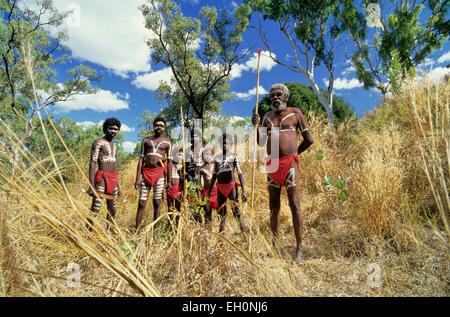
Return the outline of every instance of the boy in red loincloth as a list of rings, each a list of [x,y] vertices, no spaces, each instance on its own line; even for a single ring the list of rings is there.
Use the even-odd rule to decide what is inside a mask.
[[[171,187],[169,191],[167,191],[168,207],[169,211],[173,211],[173,207],[175,206],[176,211],[180,213],[181,207],[181,200],[183,199],[182,194],[183,189],[184,173],[184,168],[182,159],[183,153],[182,149],[179,149],[178,155],[175,155],[170,163],[172,167],[172,178]],[[178,227],[178,222],[179,216],[172,216],[172,222],[175,218],[175,226]]]
[[[210,185],[214,171],[214,163],[212,151],[206,146],[202,154],[204,163],[200,169],[200,174],[201,180],[203,184],[203,188],[201,193],[201,197],[203,198],[207,197]],[[215,185],[211,191],[208,203],[204,206],[205,214],[205,222],[207,223],[211,222],[212,218],[212,209],[218,209],[217,187]]]
[[[93,197],[91,209],[94,213],[98,213],[100,209],[102,201],[102,198],[98,197],[93,193],[92,188],[94,188],[97,193],[110,195],[116,198],[121,195],[118,183],[118,173],[115,168],[116,156],[116,147],[112,141],[119,131],[122,123],[116,118],[107,118],[103,124],[104,137],[94,140],[91,149],[89,171],[89,178],[91,186],[86,192]],[[107,218],[110,222],[116,213],[117,200],[107,200]],[[88,227],[90,231],[93,223],[90,219]],[[98,164],[98,170],[96,171],[96,164]]]
[[[245,194],[244,178],[240,166],[239,160],[237,155],[231,152],[231,148],[233,144],[233,136],[226,134],[222,135],[223,145],[223,153],[215,157],[214,162],[214,173],[212,177],[207,196],[210,199],[213,187],[217,179],[218,208],[218,212],[221,219],[219,231],[223,233],[227,211],[225,203],[228,197],[233,203],[233,214],[239,221],[241,232],[247,232],[248,230],[245,226],[243,218],[238,208],[238,192],[237,188],[239,184],[235,182],[234,169],[237,170],[240,183],[242,187],[242,199],[244,202],[248,199]]]
[[[137,168],[136,180],[134,185],[136,190],[139,190],[139,200],[136,218],[136,229],[139,229],[142,222],[151,188],[153,188],[153,199],[154,215],[153,219],[156,220],[160,215],[162,197],[166,175],[167,177],[167,183],[166,190],[170,187],[172,174],[171,155],[171,142],[163,134],[166,128],[166,122],[165,118],[159,116],[154,119],[153,125],[154,129],[154,136],[144,138],[141,145],[141,153]],[[155,224],[155,230],[159,225]]]

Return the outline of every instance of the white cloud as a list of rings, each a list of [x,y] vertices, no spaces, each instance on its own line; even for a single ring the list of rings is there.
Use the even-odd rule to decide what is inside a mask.
[[[145,28],[143,14],[136,8],[147,1],[141,0],[115,1],[112,4],[110,0],[76,0],[54,0],[55,5],[59,11],[73,10],[72,14],[66,21],[65,27],[68,31],[69,39],[65,44],[72,50],[72,56],[106,67],[121,77],[128,77],[129,73],[135,73],[150,70],[150,50],[144,41],[152,34]]]
[[[126,109],[130,108],[129,107],[126,97],[122,96],[118,93],[114,93],[110,91],[100,89],[97,93],[93,94],[85,95],[77,95],[73,96],[70,100],[64,102],[60,102],[55,104],[54,109],[57,113],[67,113],[72,111],[83,110],[89,109],[98,112],[108,112]]]
[[[76,122],[76,125],[81,126],[83,130],[85,130],[90,127],[94,125],[98,125],[101,123],[99,122],[100,123],[95,123],[91,121],[84,121],[80,122]]]
[[[256,87],[253,88],[246,92],[234,92],[235,95],[238,99],[249,100],[251,97],[256,96]],[[268,91],[261,86],[258,86],[258,94],[260,95],[264,95],[268,93]]]
[[[122,143],[123,149],[124,151],[129,153],[133,152],[136,146],[137,142],[126,141]]]
[[[439,58],[438,59],[437,61],[439,64],[449,62],[450,60],[450,51],[444,54]]]
[[[351,79],[340,78],[336,78],[334,81],[333,85],[333,89],[336,90],[352,89],[356,88],[363,87],[363,85],[359,80],[355,78]],[[327,87],[329,83],[329,80],[324,78],[323,82],[324,82]]]
[[[127,132],[134,132],[135,130],[135,128],[134,127],[130,127],[127,125],[122,123],[121,126],[121,127],[120,131]]]
[[[235,64],[232,69],[231,74],[232,79],[242,77],[242,72],[247,71],[251,71],[256,72],[258,63],[258,53],[253,53],[249,60],[243,64]],[[269,56],[269,51],[262,51],[260,59],[260,71],[270,71],[276,64]]]
[[[96,123],[91,121],[88,121],[76,122],[76,125],[81,126],[83,130],[85,130],[93,125],[102,126],[104,120],[102,120]],[[131,128],[127,125],[123,123],[121,123],[121,127],[120,131],[125,132],[134,132],[135,130],[135,128]]]
[[[342,71],[341,75],[344,76],[345,76],[356,71],[355,67],[352,65],[349,66],[344,69],[344,71]]]
[[[450,77],[450,68],[442,67],[437,67],[435,68],[430,70],[427,74],[431,79],[434,83],[435,82],[442,80],[446,75],[449,75]],[[420,76],[419,77],[420,79]]]
[[[132,82],[132,84],[138,88],[143,88],[151,91],[155,91],[159,86],[161,81],[163,80],[169,83],[172,77],[172,73],[171,68],[167,67],[167,68],[137,76]]]
[[[421,64],[417,65],[417,68],[420,69],[428,66],[432,67],[435,63],[436,62],[429,58],[426,58]]]

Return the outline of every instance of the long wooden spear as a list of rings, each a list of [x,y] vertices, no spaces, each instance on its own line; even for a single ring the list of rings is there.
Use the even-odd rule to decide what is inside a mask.
[[[257,129],[259,123],[255,123],[255,130],[254,147],[255,151],[256,159],[253,163],[252,180],[252,193],[251,202],[252,209],[253,211],[254,203],[254,193],[255,175],[256,163],[258,159],[258,154]],[[256,95],[256,100],[255,113],[258,113],[258,98],[259,78],[260,59],[261,53],[261,49],[258,48],[258,53],[257,74]]]
[[[185,170],[185,143],[184,124],[183,112],[183,108],[181,105],[180,109],[181,121],[182,140],[182,148],[183,152],[182,157],[182,162],[183,170],[182,168],[183,174],[182,172],[183,180],[183,197],[185,200],[186,196],[186,191]]]

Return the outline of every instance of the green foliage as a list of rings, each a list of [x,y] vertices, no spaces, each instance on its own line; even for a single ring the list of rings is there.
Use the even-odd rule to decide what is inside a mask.
[[[324,177],[323,186],[329,191],[335,191],[337,194],[337,199],[341,202],[343,202],[348,199],[349,195],[346,189],[346,180],[340,176],[337,178],[326,175]],[[323,151],[319,148],[317,155],[317,159],[319,160],[323,160],[326,158]]]
[[[202,198],[199,194],[199,193],[203,188],[202,184],[197,183],[197,184],[191,182],[187,182],[187,195],[189,204],[189,208],[192,212],[193,216],[197,217],[199,216],[204,217],[205,213],[204,206],[206,206],[209,201],[208,197]]]
[[[381,32],[377,32],[369,38],[368,25],[366,19],[366,13],[359,12],[354,1],[346,0],[344,6],[345,10],[341,10],[340,15],[336,15],[341,28],[349,32],[356,47],[351,59],[355,67],[358,78],[364,85],[366,89],[376,87],[384,94],[388,91],[396,92],[404,79],[414,75],[416,66],[423,62],[435,50],[441,48],[443,43],[447,40],[450,29],[450,21],[446,18],[450,4],[448,0],[437,0],[420,2],[398,1],[391,0],[386,6],[386,1],[363,1],[363,7],[366,11],[369,4],[379,4],[383,10],[391,10],[387,12],[381,12],[379,27],[381,28]],[[425,13],[427,18],[423,20]],[[421,24],[421,20],[426,21]]]
[[[319,149],[317,152],[316,158],[319,160],[324,160],[326,157],[324,154],[323,150]]]
[[[57,64],[64,64],[71,60],[66,53],[67,49],[60,44],[68,37],[60,27],[68,12],[61,13],[56,10],[51,0],[38,1],[38,8],[36,12],[27,9],[23,9],[14,1],[0,0],[1,16],[0,16],[0,115],[29,150],[36,152],[38,158],[42,159],[44,155],[48,155],[42,135],[36,135],[35,131],[41,129],[36,117],[37,112],[58,102],[62,102],[74,95],[92,93],[96,90],[89,84],[100,79],[92,69],[82,65],[75,67],[68,71],[68,80],[62,83],[56,82],[56,73],[53,67]],[[5,145],[13,154],[13,160],[18,161],[18,152],[8,141]],[[53,27],[57,29],[56,35],[50,38],[43,26]],[[59,147],[56,136],[52,134],[51,139],[52,146]],[[33,87],[29,72],[33,74]],[[47,131],[53,130],[47,125]],[[36,102],[34,93],[38,94]],[[77,130],[71,126],[72,131]],[[67,124],[61,120],[61,124]]]
[[[68,117],[64,116],[55,119],[51,114],[50,118],[67,147],[70,151],[72,155],[82,163],[88,163],[85,157],[89,157],[92,144],[93,141],[103,136],[102,126],[97,125],[93,125],[85,129],[78,125]],[[44,126],[52,149],[58,158],[60,168],[64,171],[63,175],[66,180],[72,180],[78,170],[71,160],[65,148],[48,119],[44,118]],[[27,148],[33,155],[39,159],[48,159],[49,153],[45,139],[41,129],[41,126],[37,124],[38,119],[34,117],[33,121],[36,121],[36,132],[27,140]],[[113,141],[117,147],[116,156],[116,166],[118,169],[132,158],[132,155],[123,152],[122,144],[124,139],[124,133],[120,131]],[[51,164],[50,160],[42,163],[49,168]]]
[[[290,107],[298,107],[305,115],[311,110],[318,114],[324,114],[325,111],[313,90],[309,87],[301,83],[295,82],[291,83],[285,83],[289,90],[290,96],[287,105]],[[333,114],[337,125],[355,116],[354,110],[350,108],[349,104],[339,97],[337,96],[333,96]],[[262,119],[265,113],[271,110],[270,94],[266,94],[261,100],[258,107],[258,111],[261,118]],[[326,93],[322,91],[322,95]]]
[[[286,38],[294,60],[294,64],[289,61],[284,62],[272,56],[273,60],[291,70],[301,74],[308,80],[319,103],[325,111],[329,122],[333,128],[335,123],[334,118],[335,113],[331,99],[334,77],[334,57],[336,42],[345,28],[338,24],[335,16],[341,14],[342,1],[330,0],[311,1],[307,0],[244,0],[252,9],[262,14],[263,18],[275,21],[278,25],[282,36]],[[314,69],[323,63],[330,75],[327,93],[322,91],[318,86],[314,78]],[[265,45],[270,51],[269,40],[260,29],[260,34]]]
[[[133,250],[136,246],[134,242],[132,241],[128,242],[125,242],[117,245],[121,250],[126,257],[127,259],[132,260],[133,258],[133,254],[131,250],[132,248]]]
[[[173,2],[169,0],[156,1],[150,0],[148,5],[139,7],[145,18],[145,25],[155,36],[147,42],[152,51],[152,60],[156,63],[162,63],[171,68],[173,77],[171,83],[162,81],[156,93],[160,102],[166,102],[163,112],[169,122],[179,124],[180,114],[180,107],[183,106],[187,120],[187,126],[192,127],[193,119],[204,119],[206,114],[218,112],[224,101],[231,98],[229,94],[229,76],[233,65],[238,61],[239,57],[236,52],[242,39],[242,34],[246,29],[249,22],[250,9],[246,6],[237,8],[231,16],[226,10],[217,11],[214,7],[204,7],[200,10],[199,19],[184,17],[179,7]]]

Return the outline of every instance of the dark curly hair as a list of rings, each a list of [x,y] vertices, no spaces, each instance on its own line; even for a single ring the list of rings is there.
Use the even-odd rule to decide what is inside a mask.
[[[153,126],[158,122],[160,121],[164,123],[165,126],[167,126],[167,123],[165,118],[161,116],[157,116],[154,120],[153,122]]]
[[[121,124],[119,120],[115,118],[109,118],[105,120],[103,124],[103,132],[106,133],[108,128],[113,125],[116,125],[119,129],[120,131]]]

